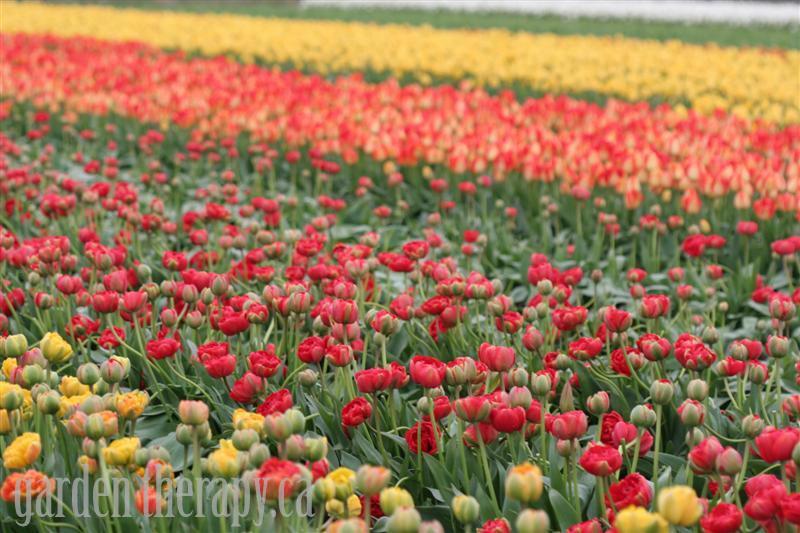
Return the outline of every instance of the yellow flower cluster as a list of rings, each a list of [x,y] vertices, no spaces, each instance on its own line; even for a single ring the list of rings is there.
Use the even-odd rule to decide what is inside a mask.
[[[41,4],[3,3],[3,32],[50,33],[61,36],[85,35],[101,39],[142,41],[156,46],[217,54],[233,52],[249,62],[257,58],[274,63],[288,63],[323,73],[364,70],[386,72],[398,76],[411,76],[426,84],[436,79],[469,80],[491,87],[520,85],[548,93],[597,93],[635,100],[662,98],[675,102],[686,102],[705,114],[721,107],[741,116],[785,123],[800,122],[800,51],[774,51],[642,40],[619,37],[563,36],[514,32],[500,29],[482,30],[443,30],[426,26],[384,25],[330,21],[259,18],[236,15],[173,13],[81,6],[48,6]]]

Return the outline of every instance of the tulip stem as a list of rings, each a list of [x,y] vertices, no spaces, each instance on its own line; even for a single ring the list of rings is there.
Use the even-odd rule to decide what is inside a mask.
[[[597,492],[598,502],[601,513],[601,520],[605,522],[608,520],[607,511],[605,501],[605,477],[596,477]]]
[[[657,501],[659,480],[659,456],[661,444],[661,433],[662,411],[663,407],[660,403],[655,406],[656,418],[656,428],[654,449],[653,464],[652,479],[654,486],[654,500]]]
[[[479,448],[482,463],[487,484],[496,513],[499,516],[501,512],[495,492],[488,461],[485,444],[479,427],[476,425],[475,429],[478,438]]]

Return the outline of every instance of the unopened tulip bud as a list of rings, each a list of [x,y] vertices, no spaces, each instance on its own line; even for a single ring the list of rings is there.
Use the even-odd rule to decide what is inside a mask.
[[[790,347],[789,339],[787,337],[775,336],[770,336],[767,341],[766,346],[767,352],[769,356],[777,359],[785,357],[789,355]]]
[[[661,405],[666,405],[670,403],[674,395],[674,385],[667,380],[659,380],[652,383],[650,389],[650,397],[654,404]]]
[[[279,444],[279,451],[285,454],[286,458],[292,461],[298,462],[305,458],[306,454],[306,445],[304,437],[298,434],[292,435],[283,442]]]
[[[205,317],[200,311],[194,310],[187,313],[184,318],[184,322],[192,329],[197,329],[201,327],[205,321]]]
[[[13,411],[20,408],[23,404],[24,398],[20,390],[16,389],[7,390],[0,398],[0,409],[4,409],[8,411]]]
[[[506,497],[516,500],[524,504],[529,504],[538,500],[541,495],[543,488],[543,483],[541,471],[538,466],[528,463],[524,463],[511,468],[506,476],[505,487]]]
[[[358,490],[368,498],[379,493],[387,486],[391,478],[391,471],[385,467],[379,466],[362,465],[357,472],[355,480],[356,488]]]
[[[519,367],[515,367],[508,371],[508,377],[509,381],[512,386],[523,387],[527,385],[529,379],[529,375],[527,371],[523,368]]]
[[[693,427],[688,430],[685,438],[685,442],[688,447],[691,448],[700,444],[707,436],[699,427]]]
[[[196,426],[207,422],[209,417],[209,409],[208,405],[201,401],[184,400],[179,403],[178,409],[178,413],[182,423],[191,426]]]
[[[324,477],[317,480],[312,487],[312,497],[315,502],[322,504],[334,498],[336,493],[336,485],[329,477]]]
[[[656,413],[650,407],[643,405],[637,405],[632,409],[630,417],[631,422],[638,428],[648,428],[653,426],[656,422]]]
[[[41,383],[47,378],[43,368],[36,364],[34,364],[25,366],[22,370],[22,379],[26,387],[30,388],[34,385]]]
[[[589,397],[586,402],[587,409],[592,415],[598,416],[608,412],[610,408],[610,398],[607,392],[601,391],[594,394]]]
[[[462,494],[454,497],[451,503],[454,517],[462,524],[467,525],[471,524],[479,518],[480,510],[480,504],[474,497]]]
[[[516,528],[519,533],[547,533],[550,529],[550,523],[548,515],[545,511],[532,509],[524,509],[518,516],[516,523]]]
[[[742,419],[742,428],[743,432],[749,439],[753,439],[761,434],[765,426],[764,420],[755,415],[749,414]]]
[[[537,284],[537,291],[543,296],[548,296],[553,290],[553,283],[547,279],[542,279]]]
[[[113,384],[121,382],[127,376],[127,369],[119,360],[112,358],[101,363],[100,368],[100,376],[106,383]]]
[[[418,533],[445,533],[445,529],[439,521],[435,520],[425,521],[421,522]]]
[[[707,326],[703,332],[702,337],[703,342],[707,344],[712,345],[718,342],[719,338],[719,334],[716,328],[712,326]]]
[[[560,456],[565,458],[573,456],[580,449],[580,445],[577,439],[559,439],[556,443],[556,450],[559,455]]]
[[[5,338],[5,343],[4,345],[6,357],[16,358],[21,356],[28,350],[28,343],[26,337],[20,333],[15,335],[11,335]]]
[[[697,426],[702,424],[704,419],[704,408],[702,404],[695,400],[687,399],[678,407],[678,413],[682,424],[692,427]]]
[[[544,397],[550,394],[552,385],[551,379],[549,375],[545,374],[534,374],[531,379],[532,390],[534,395],[537,397]]]
[[[306,425],[305,415],[298,409],[288,409],[284,414],[285,419],[286,418],[290,428],[291,433],[294,434],[302,433],[305,429]]]
[[[381,491],[379,501],[381,509],[385,515],[392,515],[397,509],[405,507],[413,507],[414,503],[411,494],[407,491],[399,487],[389,487]]]
[[[50,390],[39,395],[36,401],[38,410],[45,415],[52,415],[58,412],[60,408],[60,396],[57,391]]]
[[[281,442],[288,438],[293,433],[291,425],[288,419],[278,412],[265,417],[263,425],[265,434],[274,441]]]
[[[259,441],[259,433],[252,429],[238,429],[233,432],[232,437],[232,442],[235,448],[240,451],[247,451],[253,445]]]
[[[709,391],[709,387],[707,382],[703,380],[699,379],[693,379],[688,383],[687,388],[687,396],[691,399],[699,402],[703,402],[708,396]]]
[[[150,448],[140,448],[135,451],[134,456],[134,462],[139,468],[144,468],[150,460]]]
[[[319,437],[317,438],[309,438],[305,440],[306,448],[306,459],[311,462],[315,462],[323,459],[327,456],[328,450],[327,437]]]
[[[564,385],[560,396],[559,403],[559,408],[563,414],[564,413],[574,410],[574,398],[571,385],[568,380]]]
[[[248,457],[251,468],[259,468],[270,456],[269,448],[265,443],[258,442],[253,444],[248,451]]]
[[[109,410],[106,401],[101,397],[96,395],[92,395],[87,398],[80,404],[79,409],[87,414],[98,413],[105,410]]]
[[[184,446],[190,446],[194,441],[194,427],[184,424],[179,424],[176,429],[176,439],[178,443]]]
[[[509,403],[511,407],[521,407],[528,409],[532,402],[532,395],[530,391],[527,387],[515,386],[509,392]]]
[[[421,522],[421,517],[418,511],[412,507],[402,507],[397,509],[390,517],[386,525],[386,531],[389,533],[417,533]]]
[[[90,363],[85,363],[79,366],[76,372],[76,376],[81,383],[90,386],[95,384],[100,378],[100,369],[96,364],[89,362]]]
[[[742,457],[736,449],[731,447],[727,447],[717,456],[716,463],[716,469],[721,474],[731,476],[738,474],[742,467]]]

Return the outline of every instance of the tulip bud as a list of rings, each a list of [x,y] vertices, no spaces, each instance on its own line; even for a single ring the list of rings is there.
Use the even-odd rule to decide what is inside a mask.
[[[328,450],[327,437],[320,437],[318,438],[309,438],[305,440],[306,448],[306,459],[311,462],[315,462],[321,460],[327,456]]]
[[[226,278],[222,276],[216,276],[213,280],[210,287],[213,294],[218,297],[226,294],[228,290],[229,286],[228,282]]]
[[[631,422],[638,428],[648,428],[653,426],[656,422],[656,415],[652,408],[643,405],[637,405],[632,409],[630,417]]]
[[[291,461],[298,462],[305,458],[306,454],[306,447],[305,438],[298,434],[293,434],[279,445],[279,452],[284,455]]]
[[[765,426],[764,420],[753,414],[745,416],[742,420],[742,428],[743,432],[749,439],[753,439],[761,434]]]
[[[184,318],[184,322],[192,329],[198,329],[203,325],[205,320],[204,316],[199,310],[194,310],[187,313]]]
[[[184,446],[190,446],[194,441],[194,427],[184,424],[179,424],[176,429],[176,439],[178,443]]]
[[[305,415],[298,409],[293,408],[286,411],[284,415],[289,425],[291,433],[294,434],[302,433],[305,429],[306,424]]]
[[[552,385],[550,376],[546,374],[534,374],[531,379],[532,388],[533,394],[537,397],[544,397],[550,394]]]
[[[334,498],[336,493],[336,485],[330,478],[324,477],[317,480],[312,487],[312,496],[313,500],[321,504],[326,502]]]
[[[703,402],[708,396],[709,391],[709,387],[707,383],[703,380],[699,379],[693,379],[688,383],[687,388],[687,395],[689,398],[699,402]]]
[[[731,447],[727,447],[716,457],[716,469],[720,474],[732,476],[740,472],[742,465],[742,457],[736,449]]]
[[[362,465],[357,472],[355,480],[356,488],[363,494],[368,497],[378,494],[386,487],[391,478],[391,471],[385,467],[379,466]]]
[[[509,391],[509,403],[511,407],[521,407],[528,409],[532,402],[532,396],[530,391],[527,387],[515,386]]]
[[[552,292],[553,288],[553,283],[548,279],[542,279],[537,284],[537,292],[543,296],[548,296]]]
[[[79,366],[76,372],[76,376],[80,383],[91,386],[95,384],[100,378],[100,369],[96,364],[89,362],[90,363],[85,363]]]
[[[507,474],[505,482],[505,492],[507,497],[519,501],[524,504],[529,504],[538,500],[541,495],[543,488],[543,484],[541,471],[538,466],[533,465],[530,463],[524,463],[519,465],[512,467]]]
[[[601,391],[592,395],[588,398],[586,403],[587,409],[592,415],[598,416],[608,412],[610,408],[610,398],[607,392]]]
[[[111,358],[100,364],[100,376],[106,383],[113,384],[121,382],[127,376],[127,367],[116,358]]]
[[[143,468],[146,466],[150,459],[150,450],[147,448],[140,448],[135,451],[134,456],[134,462],[138,467]]]
[[[22,370],[22,380],[27,388],[31,388],[32,386],[43,382],[46,378],[44,370],[37,364],[26,365]]]
[[[386,525],[386,531],[389,533],[417,533],[421,522],[421,517],[418,511],[412,507],[402,507],[395,510],[390,517]]]
[[[105,431],[105,425],[103,417],[98,413],[89,415],[86,421],[85,428],[86,436],[91,439],[96,441],[104,437]]]
[[[379,500],[380,506],[384,514],[390,516],[398,509],[404,507],[413,507],[414,503],[411,494],[407,491],[399,487],[389,487],[381,491]]]
[[[556,450],[559,455],[564,458],[573,456],[580,448],[580,445],[577,439],[559,439],[556,443]]]
[[[11,335],[5,338],[4,349],[5,356],[15,358],[22,356],[28,350],[28,343],[26,337],[20,333],[15,335]]]
[[[283,414],[277,413],[265,417],[263,425],[265,435],[277,442],[282,442],[292,434],[292,429],[289,421]]]
[[[568,380],[564,385],[560,396],[559,405],[559,409],[564,413],[574,410],[574,400],[571,383]]]
[[[702,338],[703,342],[707,344],[712,345],[718,342],[719,338],[719,334],[716,328],[712,326],[707,326],[704,330],[702,334]]]
[[[690,400],[685,400],[678,409],[679,416],[682,424],[692,427],[702,424],[704,419],[704,410],[703,405],[696,401]]]
[[[259,433],[252,429],[238,429],[233,432],[232,437],[232,442],[235,448],[240,451],[248,451],[255,443],[259,442]]]
[[[52,415],[58,412],[60,408],[60,395],[55,391],[50,390],[39,395],[36,401],[38,410],[45,415]]]
[[[88,415],[90,414],[97,413],[102,411],[107,410],[106,401],[105,403],[104,399],[96,395],[91,395],[83,401],[80,405],[79,409]]]
[[[650,389],[650,397],[654,404],[661,405],[666,405],[670,403],[674,395],[674,385],[667,380],[659,380],[652,383]]]
[[[511,385],[518,387],[523,387],[527,385],[529,379],[529,375],[527,371],[523,368],[519,367],[515,367],[508,371],[508,378]]]
[[[265,443],[258,442],[253,444],[248,451],[249,460],[251,468],[259,468],[270,456],[269,448]]]
[[[183,400],[179,404],[178,409],[178,413],[182,423],[192,426],[198,426],[208,421],[209,415],[209,408],[204,402],[200,401]]]
[[[298,373],[298,380],[302,386],[307,387],[312,387],[318,383],[318,372],[312,369],[305,369]]]
[[[789,338],[785,337],[775,336],[769,336],[766,346],[768,355],[777,359],[785,357],[789,354],[790,348]]]
[[[445,533],[445,529],[440,522],[436,520],[426,521],[421,522],[418,533]]]
[[[454,497],[451,504],[455,518],[462,524],[467,525],[471,524],[479,518],[480,510],[480,503],[473,497],[461,494]]]
[[[519,533],[545,533],[550,531],[550,523],[548,515],[545,511],[532,509],[524,509],[518,516],[516,523],[516,528]]]
[[[699,444],[706,438],[706,434],[698,427],[693,427],[688,430],[686,435],[685,442],[687,446],[691,448]]]
[[[0,398],[0,409],[4,409],[8,411],[14,411],[22,406],[24,399],[22,394],[18,388],[14,388],[5,392]]]

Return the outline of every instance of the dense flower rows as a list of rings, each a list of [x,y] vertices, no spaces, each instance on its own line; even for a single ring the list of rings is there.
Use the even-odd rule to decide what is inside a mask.
[[[96,531],[171,530],[365,531],[371,525],[390,532],[469,530],[479,523],[485,532],[648,532],[696,526],[709,533],[735,533],[740,527],[778,532],[800,526],[798,338],[798,223],[771,215],[756,221],[705,204],[687,212],[649,195],[633,217],[616,193],[577,184],[565,193],[557,183],[537,183],[536,200],[525,195],[535,184],[365,161],[353,164],[313,147],[300,149],[241,137],[203,138],[172,126],[161,131],[120,116],[56,114],[19,102],[4,107],[0,145],[0,194],[4,202],[0,240],[2,367],[0,382],[1,518],[7,526],[27,508],[14,503],[24,494],[45,498],[56,491],[56,479],[86,470],[93,480],[131,479],[135,517],[65,515],[48,519]],[[278,519],[220,514],[170,521],[164,517],[181,479],[200,487],[203,480],[239,480],[260,505],[289,512]],[[107,50],[132,80],[144,76],[130,60],[139,54],[162,61],[151,73],[173,80],[179,59],[124,45]],[[91,50],[97,43],[55,41],[49,63],[42,47],[31,54],[69,78],[69,50]],[[218,485],[183,500],[184,509],[208,508],[222,496],[241,506],[240,490]],[[309,487],[311,517],[279,502],[302,499]],[[12,51],[16,73],[27,69],[23,55]],[[105,509],[126,496],[100,495]],[[85,103],[100,93],[86,85],[83,99]],[[216,61],[221,76],[229,63]]]
[[[597,93],[631,100],[658,99],[687,103],[706,115],[721,107],[739,116],[783,123],[800,123],[800,95],[797,74],[800,69],[800,51],[725,48],[629,39],[580,36],[537,35],[499,30],[446,30],[412,26],[270,19],[217,14],[163,13],[84,6],[46,6],[40,3],[3,3],[3,32],[51,33],[63,36],[86,35],[102,39],[143,41],[161,47],[215,54],[234,52],[247,60],[262,59],[271,63],[289,63],[323,73],[370,70],[402,77],[409,76],[427,84],[438,78],[471,80],[494,88],[516,84],[546,93]]]
[[[493,97],[480,90],[460,90],[450,86],[430,88],[400,86],[392,81],[369,85],[356,76],[327,81],[319,77],[243,65],[228,59],[187,59],[181,54],[169,54],[138,44],[114,44],[82,38],[66,39],[21,35],[5,36],[0,54],[0,91],[19,100],[30,100],[46,108],[98,114],[113,112],[148,122],[191,126],[201,133],[221,137],[249,131],[257,140],[285,143],[291,147],[309,144],[324,153],[338,154],[348,163],[355,163],[363,152],[376,161],[392,160],[404,165],[427,163],[456,172],[491,172],[499,179],[520,176],[529,181],[559,181],[563,189],[609,187],[624,197],[627,208],[636,209],[648,193],[660,194],[667,203],[671,195],[685,213],[697,213],[704,201],[744,209],[753,208],[758,218],[771,218],[776,212],[797,213],[800,202],[800,125],[782,128],[762,123],[751,124],[728,115],[701,116],[662,106],[653,110],[645,104],[610,102],[604,107],[563,97],[518,101],[509,93]]]

